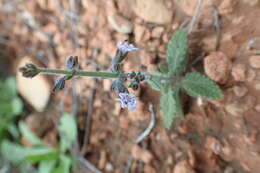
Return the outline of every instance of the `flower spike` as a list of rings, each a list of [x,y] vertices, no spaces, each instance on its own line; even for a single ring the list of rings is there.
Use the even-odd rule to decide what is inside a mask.
[[[123,55],[124,55],[130,51],[135,51],[139,50],[139,49],[131,44],[127,45],[126,42],[127,44],[128,40],[126,40],[119,42],[117,45],[117,46],[119,50],[120,51],[121,51]]]

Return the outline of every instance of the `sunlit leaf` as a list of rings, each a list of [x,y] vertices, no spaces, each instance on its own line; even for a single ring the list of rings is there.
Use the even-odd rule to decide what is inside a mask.
[[[37,162],[44,160],[54,160],[58,158],[59,157],[59,153],[56,149],[52,148],[44,147],[33,147],[29,148],[26,148],[26,159],[29,161],[34,163]]]

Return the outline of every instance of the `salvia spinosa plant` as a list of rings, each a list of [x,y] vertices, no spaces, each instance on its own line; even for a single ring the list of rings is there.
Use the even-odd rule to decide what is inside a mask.
[[[111,88],[118,93],[119,98],[115,99],[120,102],[122,108],[127,108],[131,111],[135,110],[138,105],[138,100],[133,94],[129,93],[128,88],[131,88],[134,90],[138,89],[141,82],[148,82],[152,88],[161,92],[160,104],[160,108],[163,114],[163,121],[166,128],[170,128],[175,118],[183,116],[182,103],[181,104],[180,92],[186,92],[189,96],[196,97],[200,97],[208,99],[219,99],[223,97],[223,94],[217,84],[206,76],[196,72],[184,73],[188,62],[186,57],[188,52],[188,33],[183,29],[179,29],[172,37],[167,46],[167,65],[161,67],[159,72],[150,73],[138,72],[124,72],[121,65],[129,51],[137,51],[138,49],[126,40],[119,43],[118,42],[116,54],[111,63],[111,67],[110,72],[96,72],[79,70],[78,65],[78,58],[74,56],[69,57],[66,64],[66,70],[53,69],[39,68],[32,64],[28,64],[19,69],[25,77],[33,77],[41,73],[46,74],[59,74],[64,75],[57,79],[54,86],[53,91],[57,91],[62,90],[65,86],[65,82],[75,76],[83,76],[107,78],[114,78]],[[129,84],[127,88],[127,80]]]

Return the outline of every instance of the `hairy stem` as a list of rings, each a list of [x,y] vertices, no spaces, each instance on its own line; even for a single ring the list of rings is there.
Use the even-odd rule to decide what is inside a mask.
[[[60,74],[68,75],[81,76],[96,77],[107,78],[116,78],[120,75],[118,73],[108,72],[98,72],[88,71],[78,70],[72,71],[68,70],[54,69],[42,68],[38,68],[39,72],[43,74],[47,74],[51,75]]]
[[[42,68],[38,68],[39,73],[43,74],[54,75],[65,75],[82,76],[94,77],[109,78],[115,78],[119,77],[119,73],[109,72],[97,72],[91,71],[77,70],[73,71],[61,69],[54,69]],[[147,79],[155,78],[159,78],[167,80],[169,80],[169,77],[166,75],[159,75],[146,73],[145,75]]]

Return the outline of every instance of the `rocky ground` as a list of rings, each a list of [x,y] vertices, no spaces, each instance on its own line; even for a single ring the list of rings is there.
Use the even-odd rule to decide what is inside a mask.
[[[159,93],[150,89],[146,83],[135,93],[140,98],[140,104],[137,111],[131,112],[121,109],[119,103],[115,103],[116,94],[110,91],[111,80],[94,80],[87,78],[80,78],[68,84],[65,91],[55,94],[51,93],[54,78],[44,76],[40,76],[34,79],[26,79],[17,74],[19,92],[27,104],[28,114],[25,119],[29,126],[50,145],[55,145],[57,133],[54,122],[62,111],[74,112],[78,119],[80,152],[99,169],[105,172],[184,173],[258,173],[260,169],[260,64],[260,0],[204,0],[199,11],[199,16],[190,36],[189,62],[193,62],[189,70],[203,72],[220,85],[225,95],[223,100],[211,101],[191,98],[187,98],[184,106],[186,114],[184,120],[178,121],[172,130],[168,131],[162,126],[158,103]],[[116,50],[116,43],[128,38],[131,42],[141,50],[129,54],[124,66],[125,71],[144,70],[149,72],[157,70],[159,64],[163,64],[166,60],[166,46],[171,36],[178,27],[186,23],[188,28],[192,18],[196,13],[197,0],[108,0],[58,1],[38,0],[16,1],[2,0],[0,8],[1,18],[0,44],[3,49],[1,53],[8,57],[10,68],[10,73],[16,73],[16,69],[24,63],[30,61],[49,68],[62,68],[66,59],[69,55],[78,55],[82,69],[104,71],[108,69]],[[146,127],[150,118],[148,107],[149,102],[154,105],[157,117],[156,125],[150,136],[139,145],[134,144],[134,140]],[[86,115],[92,115],[91,129],[86,128]],[[86,131],[89,135],[89,143],[84,142]],[[23,143],[27,145],[26,139],[21,139]]]

